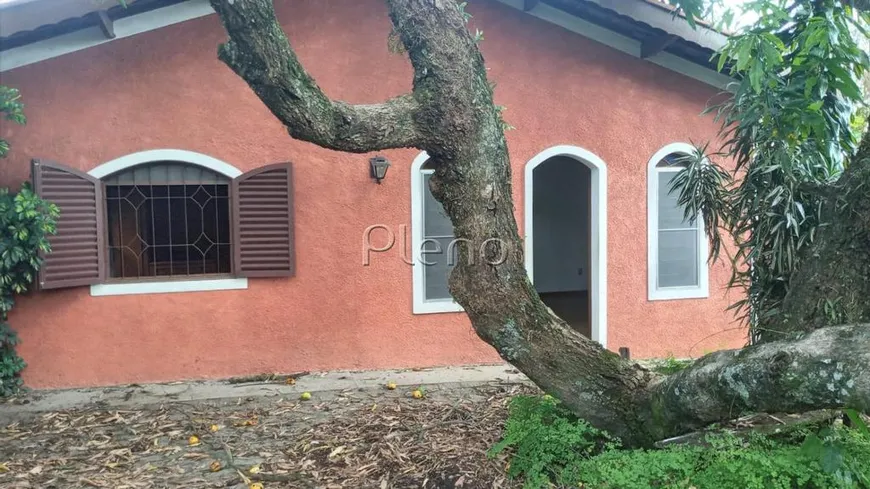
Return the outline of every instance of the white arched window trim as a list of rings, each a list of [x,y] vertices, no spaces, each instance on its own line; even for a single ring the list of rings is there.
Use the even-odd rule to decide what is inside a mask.
[[[424,174],[433,172],[430,170],[423,170],[423,166],[429,158],[428,154],[424,151],[415,158],[411,166],[411,226],[412,242],[411,246],[412,266],[413,312],[415,314],[459,312],[463,311],[463,307],[452,299],[427,300],[425,296],[425,281],[422,251],[424,238],[424,214],[425,186]]]
[[[674,287],[659,287],[657,283],[658,271],[658,220],[658,172],[677,170],[656,168],[658,164],[667,156],[675,153],[692,154],[697,150],[692,144],[679,142],[669,144],[657,151],[648,162],[647,173],[648,205],[648,300],[667,300],[705,298],[709,297],[709,270],[707,265],[708,245],[705,232],[703,219],[698,218],[698,274],[699,282],[698,286]]]
[[[93,177],[101,179],[107,176],[135,166],[161,161],[172,161],[186,163],[203,167],[232,179],[243,173],[234,166],[209,156],[191,151],[174,149],[155,149],[129,154],[102,164],[87,173]]]
[[[190,151],[174,149],[156,149],[129,154],[102,164],[89,171],[89,175],[100,179],[126,169],[140,165],[162,161],[182,162],[203,167],[232,179],[243,173],[234,166],[206,155]],[[151,281],[120,283],[110,283],[91,285],[90,292],[92,296],[131,295],[141,294],[187,292],[248,289],[248,278],[211,278],[206,279]]]
[[[571,157],[589,168],[591,189],[590,224],[591,265],[590,300],[591,339],[598,342],[603,346],[607,347],[607,167],[602,159],[590,151],[580,147],[568,145],[557,145],[549,148],[539,153],[526,163],[525,167],[524,198],[525,264],[530,280],[534,283],[534,214],[533,210],[534,194],[534,169],[552,157],[559,156]]]

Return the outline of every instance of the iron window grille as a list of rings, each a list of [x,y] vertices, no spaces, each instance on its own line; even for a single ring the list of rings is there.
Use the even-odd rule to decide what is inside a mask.
[[[112,279],[131,279],[157,277],[182,277],[231,274],[233,259],[231,223],[230,179],[202,167],[172,162],[161,162],[137,167],[104,178],[107,223],[108,277]]]

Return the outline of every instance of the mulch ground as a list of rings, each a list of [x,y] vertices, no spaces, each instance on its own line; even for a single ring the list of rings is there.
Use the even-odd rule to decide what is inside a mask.
[[[534,391],[529,387],[512,383],[478,387],[430,388],[423,399],[413,399],[408,389],[342,392],[317,394],[310,400],[271,398],[253,398],[190,403],[174,402],[122,411],[93,407],[27,415],[11,422],[0,421],[0,488],[113,488],[246,488],[259,482],[265,489],[284,488],[470,488],[520,488],[519,482],[507,480],[505,457],[489,458],[485,452],[500,438],[510,397]]]

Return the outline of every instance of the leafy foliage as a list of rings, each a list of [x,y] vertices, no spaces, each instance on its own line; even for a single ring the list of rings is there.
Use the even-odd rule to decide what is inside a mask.
[[[859,109],[856,113],[852,120],[851,125],[852,132],[856,134],[863,134],[867,130],[868,126],[868,119],[870,119],[870,107],[866,106]]]
[[[17,355],[15,348],[19,339],[7,322],[9,313],[13,308],[15,295],[27,292],[37,273],[42,261],[37,253],[50,251],[47,236],[55,232],[57,219],[59,212],[57,207],[39,198],[26,183],[17,194],[13,195],[6,189],[0,189],[0,397],[15,394],[22,385],[20,373],[25,367],[24,361]]]
[[[575,418],[548,396],[538,397],[516,397],[512,402],[504,438],[491,452],[497,453],[510,446],[514,449],[508,473],[513,477],[524,476],[526,489],[545,488],[554,483],[560,487],[587,487],[601,489],[643,489],[662,488],[685,489],[742,489],[841,488],[870,489],[870,434],[864,429],[826,428],[817,434],[798,429],[785,436],[769,437],[754,433],[744,439],[728,433],[709,435],[704,446],[679,445],[657,450],[624,450],[604,433]]]
[[[558,400],[548,395],[540,397],[532,396],[518,396],[511,400],[509,417],[506,424],[504,438],[489,451],[491,456],[497,455],[509,447],[515,448],[508,473],[513,477],[524,476],[526,489],[546,487],[550,480],[559,478],[564,470],[597,453],[608,447],[614,447],[619,444],[605,433],[578,419],[568,410],[560,406]]]
[[[719,56],[719,67],[738,80],[731,88],[733,94],[721,103],[710,108],[720,125],[725,148],[717,156],[733,160],[736,168],[729,174],[705,157],[706,147],[685,161],[686,169],[671,183],[691,219],[702,213],[711,242],[711,260],[721,252],[722,230],[734,241],[732,286],[746,289],[745,298],[733,306],[753,328],[753,339],[760,340],[776,332],[768,329],[768,320],[778,315],[793,273],[798,267],[802,249],[811,244],[820,225],[826,189],[836,182],[857,146],[855,108],[864,104],[859,81],[870,66],[868,55],[861,49],[870,15],[835,1],[753,0],[745,7],[764,14],[749,30],[731,37]]]
[[[20,99],[20,94],[17,89],[0,85],[0,111],[5,119],[9,120],[21,125],[26,124],[26,118],[23,112],[23,105]],[[0,158],[5,157],[10,149],[8,141],[0,137]]]
[[[16,353],[15,348],[20,339],[8,323],[8,316],[14,305],[14,296],[26,293],[33,282],[42,263],[39,253],[51,251],[47,237],[55,232],[59,210],[55,205],[43,200],[34,193],[28,182],[15,195],[5,188],[0,189],[0,397],[13,395],[23,386],[20,374],[26,365],[22,358]],[[14,88],[0,85],[0,111],[6,119],[22,125],[26,123],[19,91]],[[0,158],[6,157],[10,148],[8,142],[0,137]]]
[[[570,471],[570,477],[562,482],[582,481],[585,486],[599,488],[641,489],[656,488],[734,489],[849,488],[867,488],[866,478],[870,474],[864,462],[870,457],[870,439],[850,430],[829,430],[838,439],[840,459],[834,459],[823,449],[815,453],[808,451],[798,444],[779,442],[757,434],[751,435],[746,440],[727,434],[707,436],[708,446],[679,446],[661,450],[611,451],[580,463]]]
[[[678,203],[684,210],[686,221],[694,221],[698,215],[702,216],[705,229],[719,230],[722,225],[721,217],[729,215],[731,200],[727,190],[734,183],[731,174],[718,165],[709,161],[706,146],[696,148],[693,154],[683,155],[677,158],[675,163],[684,167],[684,171],[678,172],[671,182],[672,190],[678,190]],[[710,233],[710,256],[715,257],[719,255],[722,243],[719,233]]]
[[[855,441],[870,440],[870,431],[856,410],[846,410],[846,414],[855,427],[853,435],[854,440],[848,437],[849,433],[842,430],[837,430],[830,428],[824,428],[818,434],[812,433],[807,435],[802,445],[802,453],[812,460],[819,463],[825,473],[830,474],[839,487],[857,487],[870,488],[870,469],[868,469],[868,463],[870,456],[855,460],[851,444]]]

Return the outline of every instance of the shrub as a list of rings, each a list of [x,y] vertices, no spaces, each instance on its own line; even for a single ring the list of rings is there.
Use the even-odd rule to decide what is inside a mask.
[[[755,433],[740,438],[727,432],[709,435],[704,446],[679,445],[657,450],[625,450],[604,433],[577,419],[549,396],[515,398],[512,402],[503,440],[490,451],[495,454],[509,447],[513,450],[509,472],[512,477],[524,476],[526,489],[544,488],[550,485],[602,489],[849,489],[870,489],[870,433],[854,412],[849,414],[858,428],[828,427],[817,434],[799,430],[774,438]]]
[[[853,430],[838,429],[836,433],[839,440],[837,451],[843,457],[835,467],[823,467],[824,456],[818,457],[804,449],[800,444],[783,444],[760,435],[753,435],[744,440],[728,433],[708,436],[709,446],[678,446],[660,450],[614,450],[582,461],[563,473],[562,483],[582,483],[584,487],[607,489],[646,489],[659,488],[690,489],[807,489],[868,488],[868,463],[870,459],[870,438],[859,435]]]
[[[545,487],[551,479],[559,479],[563,470],[609,447],[618,447],[618,441],[611,439],[607,433],[596,429],[583,420],[578,419],[569,411],[559,405],[559,401],[548,395],[543,396],[517,396],[511,400],[504,438],[490,450],[490,456],[496,455],[510,446],[514,449],[508,472],[511,477],[524,476],[526,488]]]
[[[16,354],[15,347],[18,343],[18,338],[7,322],[9,313],[14,305],[14,299],[16,295],[25,293],[36,278],[38,270],[42,262],[38,252],[50,252],[47,236],[54,233],[59,212],[57,207],[39,198],[32,190],[27,182],[17,194],[11,194],[8,189],[0,189],[0,397],[11,395],[19,391],[22,385],[20,373],[25,367],[24,361]]]

